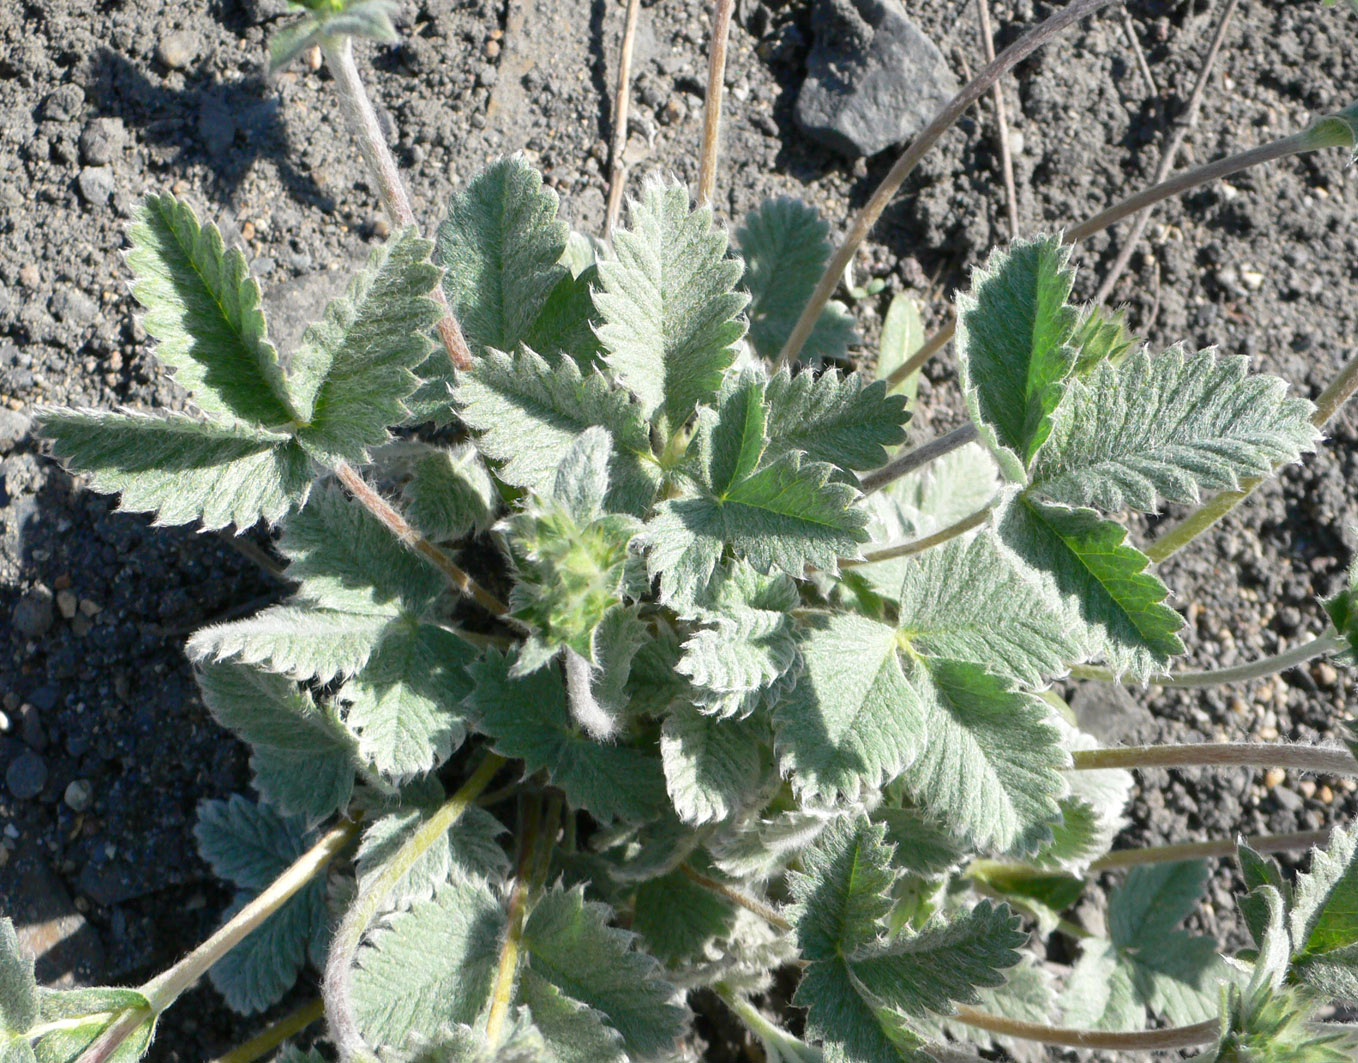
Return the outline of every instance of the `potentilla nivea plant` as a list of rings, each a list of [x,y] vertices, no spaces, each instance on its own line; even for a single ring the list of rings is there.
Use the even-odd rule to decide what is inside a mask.
[[[1311,844],[1309,834],[1240,842],[1241,912],[1255,946],[1232,955],[1180,926],[1197,906],[1217,844],[1115,848],[1136,767],[1275,767],[1358,776],[1347,748],[1234,744],[1102,749],[1049,688],[1056,677],[1194,687],[1266,675],[1316,655],[1358,651],[1355,585],[1328,601],[1329,633],[1268,660],[1208,674],[1175,670],[1182,624],[1154,570],[1282,465],[1301,459],[1358,383],[1355,361],[1312,403],[1228,353],[1143,346],[1116,316],[1072,302],[1072,244],[1182,189],[1288,154],[1356,143],[1358,108],[1156,186],[1071,229],[997,249],[956,302],[956,358],[972,425],[904,451],[913,375],[952,329],[923,344],[907,305],[892,305],[874,372],[846,372],[855,323],[830,296],[875,218],[924,152],[1008,68],[1105,0],[1079,0],[1015,42],[920,134],[832,255],[826,223],[794,200],[765,202],[729,239],[710,213],[726,4],[719,7],[698,198],[673,180],[649,179],[609,244],[569,233],[539,175],[519,157],[497,161],[454,196],[432,242],[422,237],[360,81],[350,39],[394,36],[385,1],[314,0],[276,40],[276,64],[319,45],[396,229],[285,358],[273,347],[246,260],[172,195],[150,196],[138,211],[127,259],[158,357],[193,398],[194,413],[46,409],[40,422],[55,454],[128,509],[210,529],[275,525],[295,591],[258,615],[198,631],[186,647],[214,717],[251,746],[255,794],[202,805],[197,833],[203,857],[240,892],[220,931],[169,971],[138,988],[41,990],[7,920],[0,923],[0,1057],[5,1061],[137,1060],[163,1011],[205,972],[239,1012],[271,1008],[311,964],[323,971],[323,996],[229,1057],[255,1060],[319,1018],[341,1060],[591,1063],[693,1059],[689,993],[726,1005],[772,1061],[962,1061],[995,1044],[1026,1060],[1055,1045],[1103,1050],[1199,1048],[1219,1063],[1342,1063],[1355,1057],[1352,1032],[1316,1018],[1332,1000],[1358,1000],[1358,831],[1337,828],[1294,883],[1263,853]],[[1166,502],[1201,506],[1143,551],[1114,515],[1156,511]],[[1098,933],[1067,916],[1107,869],[1126,869]],[[795,977],[800,1036],[759,1005],[777,970]],[[1075,965],[1058,975],[1035,946],[1057,934]],[[290,1063],[330,1056],[285,1046]]]

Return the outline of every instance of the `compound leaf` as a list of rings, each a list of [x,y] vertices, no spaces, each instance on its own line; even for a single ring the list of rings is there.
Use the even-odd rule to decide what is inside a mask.
[[[635,823],[656,819],[668,805],[660,759],[626,745],[600,743],[583,734],[568,710],[562,678],[554,665],[517,679],[509,674],[514,661],[492,650],[469,668],[473,688],[465,703],[478,730],[491,736],[494,750],[504,756],[524,760],[528,773],[545,769],[555,784],[561,787],[572,807],[585,809],[601,821],[621,818]]]
[[[675,990],[663,980],[661,968],[654,959],[632,947],[634,935],[608,925],[609,913],[607,906],[585,900],[583,886],[568,890],[557,884],[542,895],[525,923],[523,937],[527,953],[526,972],[555,986],[560,992],[600,1013],[622,1036],[629,1055],[641,1061],[671,1053],[689,1025],[687,1011],[673,1002]]]
[[[776,708],[774,718],[776,746],[782,770],[800,793],[810,796],[856,795],[863,786],[874,787],[900,774],[918,757],[924,742],[926,708],[904,674],[899,657],[897,636],[894,628],[854,614],[839,614],[805,634],[801,648],[806,667],[794,690]]]
[[[267,802],[286,815],[299,815],[313,824],[346,805],[352,793],[355,769],[353,740],[328,707],[323,707],[294,681],[238,663],[206,663],[196,673],[204,702],[216,721],[250,744],[256,787]]]
[[[794,902],[787,915],[794,926],[802,957],[814,963],[838,959],[862,946],[876,942],[885,930],[882,921],[891,908],[890,890],[895,877],[891,865],[892,849],[884,842],[885,826],[871,823],[862,815],[831,820],[802,852],[802,871],[790,873],[788,883]]]
[[[906,437],[904,425],[910,420],[904,395],[888,395],[884,381],[871,381],[861,373],[842,374],[833,368],[818,375],[805,370],[794,376],[785,368],[767,383],[769,453],[776,455],[791,448],[802,451],[812,460],[831,463],[847,471],[861,471],[882,465],[887,459],[887,447],[902,443]]]
[[[1310,870],[1298,878],[1289,920],[1296,970],[1302,980],[1331,995],[1358,1000],[1358,831],[1339,828],[1332,833],[1327,849],[1313,849]]]
[[[1087,647],[1102,656],[1114,671],[1143,679],[1155,671],[1164,671],[1172,657],[1184,651],[1177,633],[1184,623],[1178,613],[1163,604],[1168,589],[1148,569],[1149,559],[1126,541],[1126,529],[1088,509],[1072,509],[1018,496],[1002,506],[996,522],[1000,541],[1040,577],[1047,590],[1058,595],[1071,619],[1082,627]]]
[[[53,441],[53,454],[75,470],[89,474],[96,491],[120,494],[120,510],[153,513],[157,524],[170,525],[200,522],[209,530],[233,525],[244,531],[262,518],[271,525],[307,499],[314,476],[311,460],[289,436],[236,423],[203,420],[183,414],[42,409],[37,416],[41,432]]]
[[[1287,383],[1273,376],[1247,373],[1247,358],[1217,356],[1211,349],[1190,355],[1177,346],[1154,358],[1144,349],[1114,364],[1099,363],[1085,379],[1071,381],[1052,419],[1051,434],[1037,455],[1032,471],[1033,491],[1049,500],[1071,506],[1092,506],[1109,512],[1129,508],[1154,513],[1163,501],[1196,504],[1204,490],[1236,489],[1243,478],[1266,475],[1277,464],[1296,461],[1302,452],[1312,449],[1319,434],[1310,420],[1314,407],[1309,401],[1286,395]]]
[[[224,250],[221,234],[213,223],[201,226],[192,209],[169,194],[148,196],[135,214],[127,260],[134,276],[132,292],[146,310],[142,323],[148,333],[159,341],[156,354],[207,415],[277,430],[298,420],[274,346],[267,339],[258,286],[238,249]]]
[[[749,213],[735,236],[745,262],[743,282],[752,297],[748,309],[750,342],[758,354],[767,359],[776,359],[821,277],[831,252],[828,226],[813,207],[790,197],[769,198]],[[843,359],[857,339],[852,318],[839,303],[830,302],[822,312],[800,353],[802,362]]]
[[[1071,763],[1061,744],[1061,733],[1049,723],[1046,703],[975,664],[930,657],[914,661],[907,678],[923,710],[923,728],[927,737],[918,760],[907,769],[904,780],[928,810],[976,848],[1004,853],[1030,851],[1051,836],[1051,826],[1060,816],[1058,801],[1067,788],[1061,771]]]
[[[646,511],[658,490],[659,477],[650,454],[650,433],[639,407],[624,390],[612,388],[598,371],[583,377],[576,363],[566,359],[553,366],[531,350],[524,349],[512,356],[491,351],[479,359],[473,369],[458,376],[454,394],[463,421],[478,434],[477,446],[489,460],[500,463],[496,471],[505,482],[550,496],[561,460],[582,431],[594,426],[606,428],[613,437],[614,454],[610,464],[610,509],[640,515]]]
[[[899,631],[918,652],[928,655],[978,663],[1017,682],[1036,687],[1064,671],[1068,663],[1079,658],[1081,647],[1057,601],[1043,594],[1039,587],[1021,577],[1011,560],[997,549],[993,536],[984,533],[966,541],[954,540],[913,557],[905,567],[899,598]]]
[[[739,315],[748,298],[737,290],[742,264],[726,255],[727,237],[713,227],[710,209],[689,210],[689,191],[677,183],[650,182],[630,211],[631,230],[616,233],[613,253],[598,264],[601,287],[593,298],[603,320],[598,330],[606,361],[620,383],[638,396],[645,416],[663,411],[672,432],[684,423],[697,405],[717,394],[725,371],[733,362],[744,327]]]
[[[957,298],[957,346],[960,375],[969,411],[999,459],[1006,476],[1022,481],[1027,464],[1050,432],[1050,416],[1060,398],[1063,383],[1074,367],[1077,353],[1071,344],[1078,313],[1067,303],[1075,275],[1068,265],[1069,249],[1055,237],[1040,237],[993,252],[984,268],[974,273],[971,291]]]
[[[326,464],[341,460],[362,463],[368,461],[368,448],[387,441],[389,426],[401,423],[408,413],[404,403],[419,382],[412,371],[433,348],[427,334],[443,313],[429,294],[438,282],[439,271],[429,260],[430,244],[412,227],[397,232],[386,244],[373,250],[365,267],[351,281],[344,296],[329,303],[322,320],[308,327],[292,360],[289,382],[302,423],[297,430],[297,440]]]
[[[718,495],[699,493],[662,502],[640,538],[648,547],[648,571],[661,579],[661,600],[689,600],[706,586],[725,547],[763,573],[774,567],[799,579],[808,563],[828,572],[836,572],[838,558],[857,554],[858,544],[866,540],[866,515],[854,506],[855,489],[830,480],[835,467],[820,463],[805,462],[795,450],[753,472]]]

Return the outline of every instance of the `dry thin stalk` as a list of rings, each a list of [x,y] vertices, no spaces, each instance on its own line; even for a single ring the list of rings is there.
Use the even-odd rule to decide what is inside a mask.
[[[1228,857],[1236,855],[1238,844],[1235,840],[1219,839],[1202,842],[1189,842],[1113,851],[1092,862],[1088,869],[1091,873],[1154,863],[1173,862],[1214,857]],[[1248,837],[1243,840],[1249,847],[1260,853],[1279,853],[1327,845],[1332,831],[1327,829]]]
[[[864,494],[870,494],[932,461],[977,439],[979,434],[974,423],[968,423],[897,457],[885,465],[862,476],[859,483]]]
[[[719,152],[720,125],[728,40],[734,0],[715,0],[705,104],[696,203],[700,208],[710,205],[715,187],[717,157]]]
[[[818,284],[778,357],[778,365],[788,364],[797,357],[834,291],[864,240],[898,190],[926,153],[956,122],[968,108],[990,90],[1004,74],[1079,20],[1109,4],[1113,0],[1075,0],[1057,12],[1013,43],[954,96],[911,143],[854,219],[846,236],[831,258]]]
[[[1011,239],[1017,239],[1019,232],[1018,210],[1013,165],[1010,146],[1007,107],[1001,86],[997,83],[991,88],[996,114],[997,132]],[[985,58],[988,64],[993,63],[995,59],[993,36],[988,8],[989,0],[976,0],[980,33]]]
[[[628,136],[628,123],[630,104],[631,67],[639,12],[640,0],[629,0],[621,43],[610,152],[610,176],[603,239],[610,240],[619,215],[626,178],[625,152]]]
[[[1275,743],[1188,743],[1179,745],[1118,747],[1075,751],[1072,755],[1073,770],[1221,767],[1283,768],[1339,777],[1358,777],[1358,762],[1348,750],[1339,748]]]
[[[1152,184],[1158,184],[1166,179],[1175,163],[1189,132],[1196,127],[1206,87],[1222,46],[1228,26],[1238,4],[1238,0],[1226,0],[1186,108],[1176,123],[1176,127],[1162,154]],[[1125,270],[1149,220],[1150,211],[1147,207],[1138,214],[1111,268],[1093,297],[1093,301],[1096,305],[1104,302]]]
[[[1161,94],[1142,47],[1129,11],[1125,6],[1121,10],[1121,16],[1124,28],[1131,48],[1135,56],[1140,74],[1146,82],[1148,90],[1152,96],[1160,96]]]
[[[960,1006],[952,1017],[957,1021],[1009,1037],[1067,1047],[1111,1051],[1164,1051],[1214,1042],[1220,1033],[1220,1021],[1215,1019],[1190,1026],[1129,1032],[1116,1032],[1052,1027],[985,1013],[968,1006]]]

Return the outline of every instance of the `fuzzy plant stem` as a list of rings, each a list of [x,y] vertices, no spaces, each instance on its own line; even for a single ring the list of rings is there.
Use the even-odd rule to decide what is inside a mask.
[[[869,494],[927,464],[932,461],[977,439],[978,431],[974,424],[968,423],[895,458],[887,464],[864,475],[860,481],[863,494]]]
[[[701,148],[696,203],[700,208],[710,205],[715,187],[727,50],[734,0],[715,0],[704,111]]]
[[[1358,762],[1348,750],[1330,747],[1267,743],[1190,743],[1178,745],[1118,747],[1076,751],[1072,753],[1073,769],[1080,770],[1216,767],[1238,767],[1291,769],[1322,775],[1358,778]]]
[[[364,934],[380,912],[398,883],[425,852],[446,835],[482,792],[506,761],[498,755],[490,752],[465,783],[438,809],[420,825],[365,885],[350,905],[330,944],[324,975],[324,992],[330,1037],[337,1047],[342,1061],[359,1060],[370,1063],[376,1058],[363,1041],[353,1009],[352,982],[353,965]]]
[[[521,801],[520,855],[507,907],[507,930],[501,948],[491,994],[491,1003],[486,1022],[485,1040],[492,1049],[499,1048],[513,996],[529,897],[532,889],[532,877],[538,833],[541,823],[541,800],[536,794]]]
[[[485,589],[445,553],[421,534],[347,463],[341,461],[334,466],[336,476],[362,505],[403,543],[441,571],[464,594],[470,597],[493,615],[504,616],[508,611],[508,606],[497,597]]]
[[[1004,1036],[1063,1047],[1109,1051],[1164,1051],[1190,1047],[1215,1041],[1220,1033],[1220,1021],[1215,1019],[1189,1026],[1129,1032],[1118,1032],[1052,1027],[991,1014],[966,1006],[959,1006],[952,1018],[957,1021]]]
[[[172,967],[143,986],[139,991],[149,1000],[149,1009],[128,1009],[80,1056],[80,1063],[106,1063],[124,1041],[146,1022],[153,1021],[199,980],[208,970],[275,913],[329,864],[355,838],[358,820],[348,820],[333,828],[205,942]]]
[[[1163,200],[1252,167],[1293,155],[1351,143],[1339,137],[1331,119],[1323,119],[1305,131],[1291,135],[1182,173],[1132,195],[1065,232],[1063,238],[1067,243],[1076,243]],[[955,317],[932,335],[915,354],[887,377],[888,387],[895,387],[915,372],[947,343],[955,335],[956,323]]]
[[[1336,634],[1326,634],[1271,656],[1255,661],[1222,669],[1169,673],[1150,676],[1145,685],[1168,687],[1203,688],[1261,678],[1287,670],[1315,657],[1348,649],[1348,641]],[[1096,666],[1073,665],[1070,672],[1072,678],[1114,682],[1121,681],[1111,670]]]
[[[306,1004],[274,1023],[255,1037],[217,1058],[213,1063],[254,1063],[272,1052],[288,1039],[324,1017],[324,1001],[318,998]]]
[[[701,887],[728,900],[760,917],[772,925],[784,931],[792,931],[792,924],[770,906],[726,884],[698,872],[686,864],[680,864],[679,869],[682,874]]]
[[[358,141],[360,152],[377,181],[379,192],[387,211],[398,226],[419,228],[400,174],[363,83],[353,56],[352,39],[346,36],[322,40],[322,50],[337,87],[343,110]],[[454,368],[461,370],[470,369],[472,356],[440,282],[432,296],[441,306],[444,314],[435,328]]]
[[[910,542],[863,553],[862,558],[848,558],[839,560],[839,568],[844,569],[918,554],[964,534],[982,525],[989,519],[991,508],[986,507],[931,535]]]
[[[766,1018],[758,1009],[724,982],[717,982],[712,989],[723,1001],[740,1022],[765,1046],[766,1054],[775,1059],[806,1060],[824,1060],[822,1050],[806,1043]]]
[[[1101,9],[1114,0],[1075,0],[1019,38],[990,63],[938,112],[926,128],[919,133],[853,220],[848,233],[830,260],[818,284],[778,357],[778,365],[787,365],[797,358],[826,305],[864,240],[904,182],[925,155],[973,103],[979,99],[1011,69],[1081,19]]]
[[[1088,869],[1090,873],[1145,865],[1207,858],[1235,856],[1239,845],[1235,840],[1217,839],[1200,842],[1186,842],[1111,851],[1092,862]],[[1277,853],[1307,849],[1327,845],[1331,835],[1330,829],[1313,830],[1247,837],[1243,839],[1245,844],[1259,853]]]
[[[610,173],[603,239],[610,242],[619,215],[626,179],[625,149],[627,144],[632,60],[639,13],[640,0],[628,0],[624,29],[620,44],[619,66],[610,145]]]

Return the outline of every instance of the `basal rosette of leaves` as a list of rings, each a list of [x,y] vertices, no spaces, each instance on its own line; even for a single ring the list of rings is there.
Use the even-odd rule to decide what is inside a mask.
[[[966,400],[984,443],[865,497],[860,479],[906,440],[907,399],[847,364],[853,326],[835,306],[813,333],[818,365],[770,368],[828,258],[824,226],[809,208],[786,200],[764,205],[741,227],[739,250],[679,184],[650,180],[609,248],[582,257],[539,174],[513,157],[493,164],[456,195],[433,244],[398,230],[286,357],[269,342],[258,289],[241,256],[172,196],[154,196],[139,210],[128,258],[148,333],[197,409],[185,414],[47,410],[41,422],[56,454],[128,509],[206,528],[276,526],[293,591],[256,615],[200,630],[187,644],[212,715],[251,746],[256,795],[203,805],[197,831],[203,855],[249,909],[337,823],[361,836],[330,873],[295,889],[211,974],[233,1008],[257,1012],[276,1004],[309,966],[323,967],[329,1032],[344,1059],[589,1062],[689,1058],[687,993],[705,987],[741,1007],[782,969],[795,972],[807,1039],[768,1033],[790,1058],[879,1063],[934,1060],[950,1038],[992,1043],[965,1008],[1112,1032],[1221,1019],[1217,1059],[1336,1059],[1310,1025],[1314,1001],[1357,993],[1356,848],[1343,834],[1291,894],[1258,868],[1281,929],[1258,956],[1224,960],[1214,942],[1181,929],[1206,884],[1201,862],[1134,869],[1110,898],[1107,936],[1083,935],[1063,989],[1026,951],[1025,917],[1047,934],[1084,892],[1089,866],[1112,847],[1131,781],[1124,771],[1073,772],[1073,754],[1090,746],[1048,687],[1074,664],[1093,661],[1140,680],[1162,673],[1182,648],[1166,589],[1115,514],[1195,501],[1296,460],[1317,442],[1311,404],[1229,354],[1141,348],[1112,320],[1074,306],[1068,251],[1052,236],[997,251],[959,301],[958,353]],[[0,1059],[71,1060],[123,1021],[137,1027],[112,1058],[137,1058],[160,1007],[152,989],[40,992],[7,924],[0,924]],[[439,284],[475,362],[453,371],[432,342]],[[872,554],[989,508],[976,530],[904,559]],[[485,597],[462,597],[428,552],[468,564]],[[414,529],[396,537],[380,496],[400,497]],[[1266,962],[1279,964],[1268,986],[1247,984]],[[1347,636],[1347,597],[1330,610]],[[351,462],[380,492],[356,490]]]

